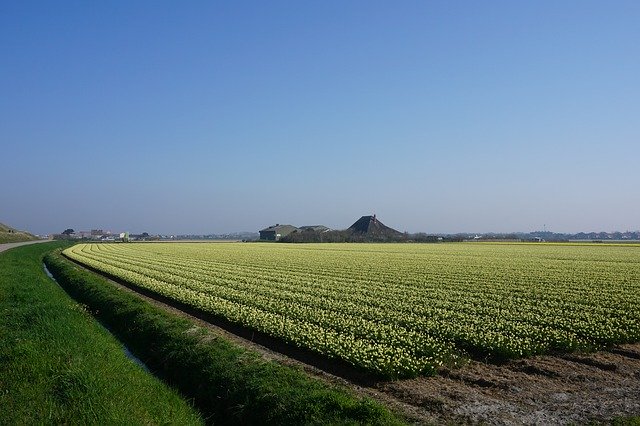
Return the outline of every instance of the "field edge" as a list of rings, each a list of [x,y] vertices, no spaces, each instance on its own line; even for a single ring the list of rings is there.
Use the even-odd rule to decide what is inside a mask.
[[[128,358],[123,351],[122,345],[90,316],[82,306],[72,299],[44,273],[43,262],[44,253],[69,244],[60,242],[17,247],[0,254],[0,376],[0,424],[96,424],[100,423],[123,424],[157,424],[165,422],[188,424],[203,424],[201,416],[177,391],[146,372]]]

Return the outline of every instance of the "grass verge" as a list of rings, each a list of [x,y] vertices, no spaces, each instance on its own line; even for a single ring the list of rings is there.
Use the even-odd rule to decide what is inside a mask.
[[[266,360],[256,353],[239,346],[186,319],[165,311],[119,288],[104,278],[85,270],[65,259],[57,252],[45,256],[45,263],[61,285],[71,296],[91,309],[96,317],[106,324],[125,344],[157,374],[192,398],[207,420],[216,424],[289,424],[293,425],[312,424],[402,424],[401,420],[380,404],[368,398],[359,397],[344,389],[332,386],[308,376],[300,370]]]
[[[69,243],[54,242],[20,247],[9,250],[0,255],[0,424],[203,424],[200,414],[175,391],[127,358],[120,343],[102,327],[95,320],[82,306],[71,300],[63,290],[44,274],[42,260],[45,253]]]

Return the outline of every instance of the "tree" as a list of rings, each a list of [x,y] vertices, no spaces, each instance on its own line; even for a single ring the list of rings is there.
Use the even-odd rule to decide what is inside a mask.
[[[75,233],[75,231],[73,229],[69,228],[62,232],[63,235],[70,235]]]

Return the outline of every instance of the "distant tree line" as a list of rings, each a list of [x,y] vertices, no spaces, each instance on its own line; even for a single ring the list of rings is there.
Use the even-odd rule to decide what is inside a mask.
[[[374,242],[405,242],[436,243],[446,241],[459,241],[455,239],[422,233],[413,234],[405,233],[391,234],[393,233],[357,233],[347,230],[337,230],[321,232],[310,230],[295,231],[280,239],[282,243],[340,243],[349,242],[353,243]]]
[[[514,233],[490,233],[477,236],[466,233],[453,234],[399,233],[359,233],[348,230],[339,230],[320,232],[309,230],[303,231],[296,231],[280,239],[281,242],[290,243],[355,242],[393,242],[422,243],[459,242],[472,240],[479,241],[511,241],[534,242],[544,241],[563,242],[579,240],[602,241],[635,241],[640,240],[640,231],[620,233],[622,232],[600,232],[568,234],[548,232]]]

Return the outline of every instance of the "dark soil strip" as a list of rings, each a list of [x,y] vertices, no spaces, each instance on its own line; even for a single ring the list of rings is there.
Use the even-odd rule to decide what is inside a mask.
[[[464,374],[464,372],[454,372],[444,369],[440,371],[440,376],[444,377],[464,383],[482,388],[496,388],[505,389],[508,387],[503,383],[496,381],[487,379],[483,377],[479,376]]]
[[[549,378],[555,378],[560,377],[558,373],[554,372],[526,362],[522,362],[512,366],[511,369],[514,371],[519,371],[529,375],[534,375],[541,376]]]
[[[567,356],[562,356],[562,358],[568,361],[582,364],[590,366],[601,369],[607,371],[617,371],[618,368],[616,364],[603,362],[594,359],[589,357]]]
[[[623,356],[629,358],[640,360],[640,353],[629,350],[628,350],[621,348],[613,348],[609,351],[615,354]]]
[[[63,254],[66,259],[83,268],[98,274],[136,293],[180,311],[190,316],[220,328],[227,332],[273,351],[341,378],[360,386],[371,387],[382,381],[383,377],[377,377],[346,362],[339,359],[333,359],[306,349],[294,346],[282,340],[269,335],[265,333],[248,328],[229,321],[222,317],[209,313],[204,312],[189,305],[132,284],[118,277],[74,260]]]

